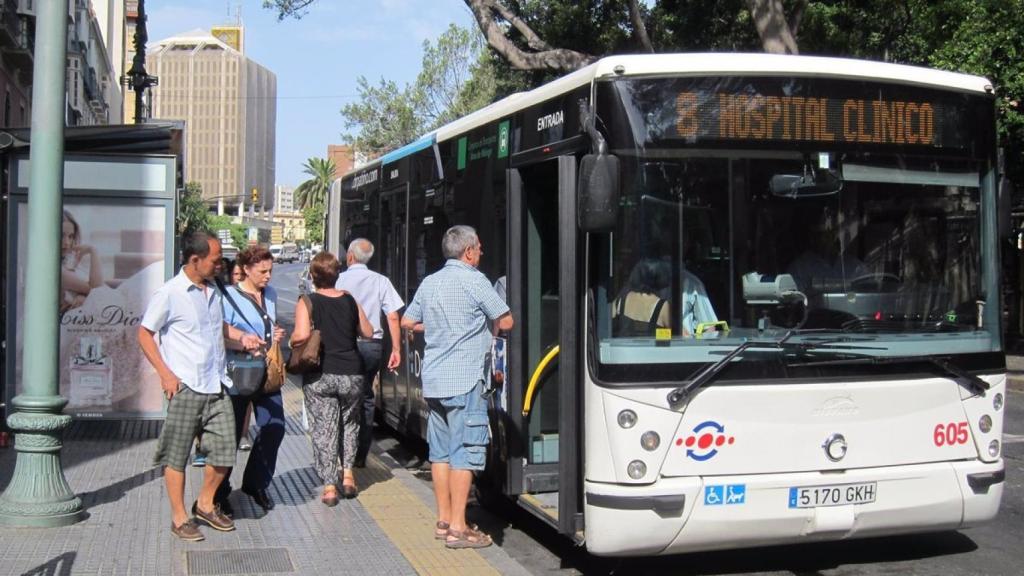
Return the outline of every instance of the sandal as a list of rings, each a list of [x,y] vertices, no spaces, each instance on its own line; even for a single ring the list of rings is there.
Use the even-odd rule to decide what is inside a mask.
[[[464,531],[456,531],[449,528],[445,546],[450,549],[471,549],[484,548],[489,546],[493,543],[491,537],[471,527],[467,527]]]
[[[438,521],[435,526],[434,538],[437,540],[446,540],[449,532],[449,522]],[[473,530],[479,530],[478,525],[470,523],[468,527]]]
[[[356,498],[358,495],[358,489],[355,483],[354,475],[344,475],[342,482],[342,494],[344,498],[349,499]]]
[[[337,505],[339,500],[336,487],[333,485],[326,485],[324,488],[321,498],[322,503],[329,507],[333,507]]]

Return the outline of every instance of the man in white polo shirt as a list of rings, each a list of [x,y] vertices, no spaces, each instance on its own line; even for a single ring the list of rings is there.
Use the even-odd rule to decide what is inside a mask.
[[[196,541],[204,539],[196,524],[195,519],[221,531],[234,531],[234,522],[213,503],[215,491],[229,468],[236,462],[233,404],[224,390],[232,384],[225,371],[225,339],[239,349],[258,350],[263,343],[258,337],[230,326],[223,321],[220,292],[209,283],[216,272],[221,259],[220,243],[215,237],[199,232],[183,239],[183,265],[179,274],[159,288],[153,296],[144,314],[138,334],[141,349],[158,374],[169,407],[158,445],[154,464],[163,466],[166,486],[172,514],[172,533],[183,540]],[[207,459],[202,487],[198,499],[191,509],[194,519],[187,514],[184,504],[185,471],[193,442],[200,433]]]
[[[399,311],[405,304],[387,277],[368,269],[367,265],[374,253],[374,245],[366,238],[358,238],[350,242],[346,257],[346,271],[341,274],[336,283],[336,289],[349,291],[363,310],[374,331],[371,339],[359,339],[356,344],[363,363],[363,381],[364,403],[355,461],[355,467],[363,467],[372,441],[372,427],[375,407],[373,389],[373,381],[380,369],[384,355],[383,340],[383,331],[380,320],[381,311],[385,314],[389,328],[389,339],[387,368],[392,371],[400,365],[400,344]]]

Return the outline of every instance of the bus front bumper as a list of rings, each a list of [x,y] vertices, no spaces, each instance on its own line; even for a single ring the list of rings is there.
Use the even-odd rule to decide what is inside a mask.
[[[662,478],[652,485],[638,486],[585,482],[586,548],[593,554],[614,556],[670,554],[697,551],[846,539],[895,534],[959,529],[987,521],[996,516],[1003,491],[1004,466],[1002,460],[991,464],[975,461],[947,462],[884,468],[862,469],[833,473],[801,473],[704,477]],[[804,508],[791,507],[791,490],[809,487],[874,484],[874,500],[866,503]]]

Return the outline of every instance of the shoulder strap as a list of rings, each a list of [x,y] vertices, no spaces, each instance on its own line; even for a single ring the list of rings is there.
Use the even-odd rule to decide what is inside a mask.
[[[304,302],[306,305],[311,326],[311,330],[316,328],[314,319],[313,314],[313,309],[312,298],[307,294],[300,295],[300,300]]]
[[[232,307],[252,330],[254,334],[259,334],[261,332],[252,325],[231,296],[226,287],[220,279],[216,278],[215,280],[218,287],[223,295]]]
[[[667,303],[667,299],[659,299],[654,309],[651,317],[649,323],[649,327],[651,331],[655,331],[657,328],[657,323],[663,306]]]
[[[265,339],[269,340],[272,336],[273,328],[273,324],[270,318],[269,309],[265,306],[266,300],[266,295],[265,290],[261,290],[261,295],[263,299],[264,305],[262,305],[248,293],[236,287],[237,292],[245,299],[251,303],[261,314],[263,320]]]

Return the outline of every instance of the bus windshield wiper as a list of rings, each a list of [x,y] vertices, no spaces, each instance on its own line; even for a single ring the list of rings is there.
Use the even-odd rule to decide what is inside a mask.
[[[705,385],[713,379],[735,358],[750,348],[783,348],[791,337],[798,334],[822,331],[818,329],[791,329],[780,338],[776,340],[749,340],[739,345],[722,358],[715,362],[692,374],[685,385],[672,390],[667,397],[670,409],[676,410],[682,406],[693,391]]]
[[[990,388],[990,384],[983,379],[968,372],[952,361],[949,357],[935,356],[876,356],[853,352],[839,352],[846,358],[841,358],[825,360],[816,360],[787,364],[791,367],[826,366],[868,364],[877,365],[922,362],[928,362],[939,368],[947,374],[954,376],[954,380],[959,384],[975,395],[981,395]]]

